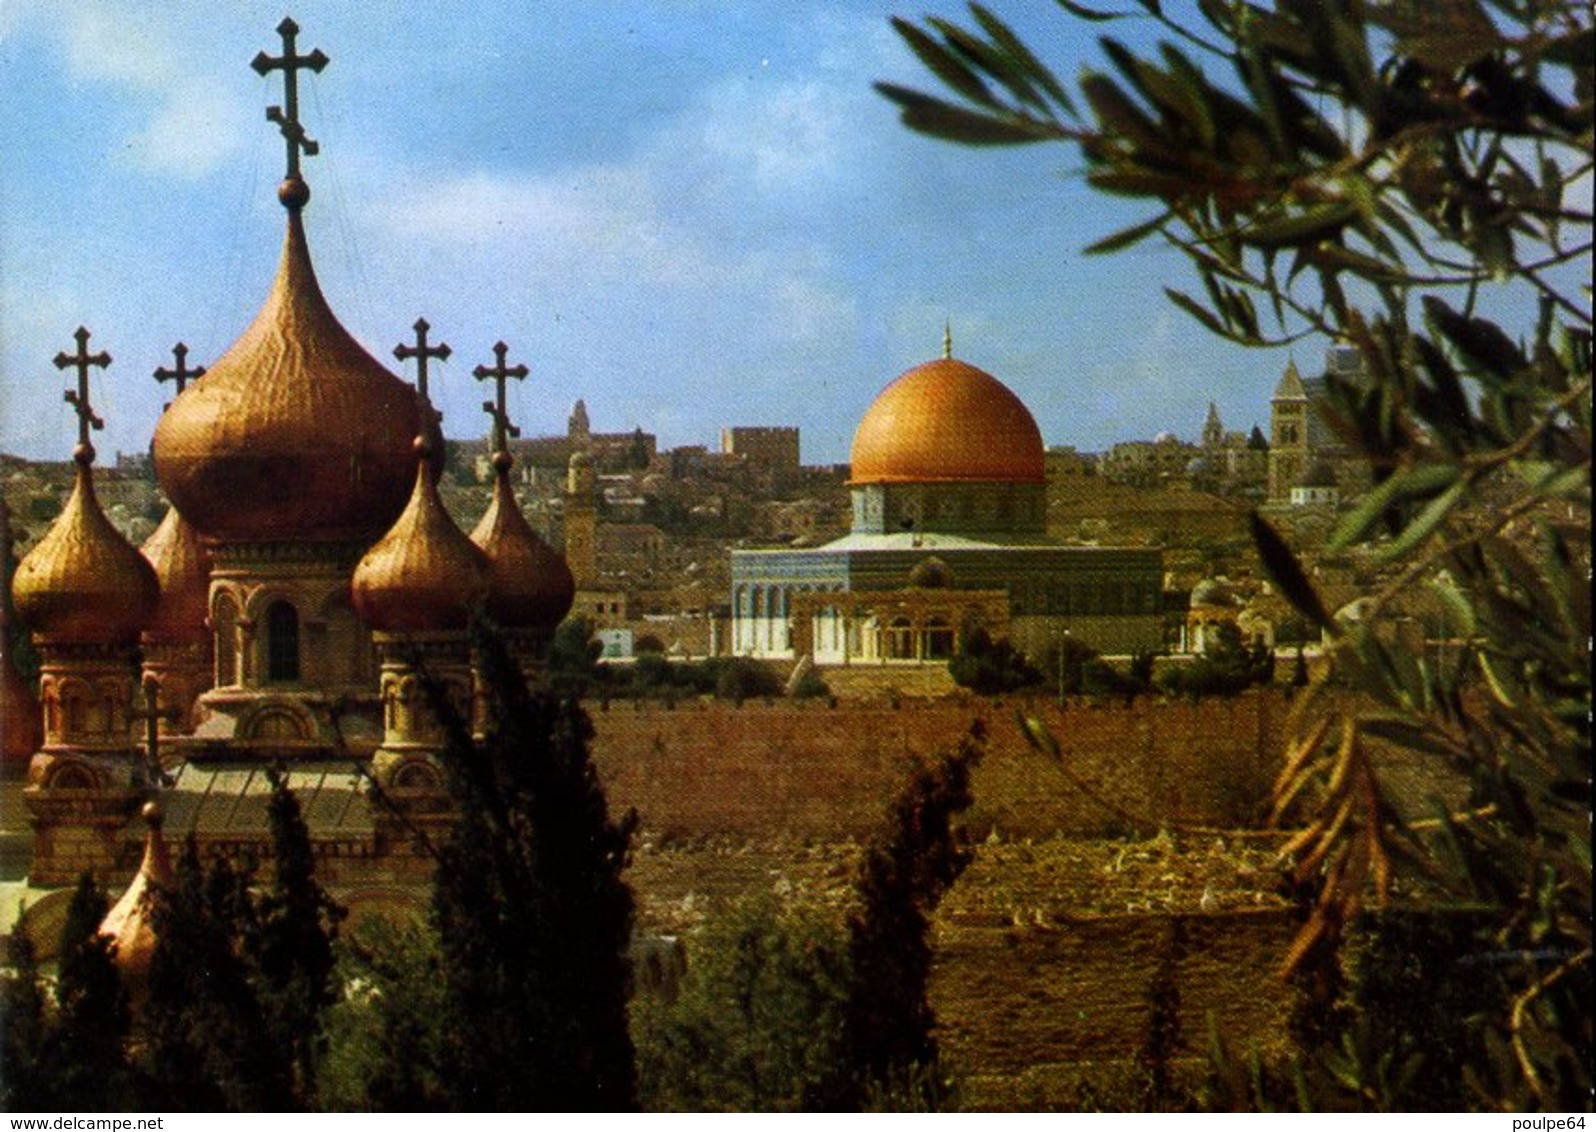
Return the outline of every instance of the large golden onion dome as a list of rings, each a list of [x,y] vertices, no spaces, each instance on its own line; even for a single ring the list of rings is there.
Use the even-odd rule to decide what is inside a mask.
[[[70,499],[51,527],[19,564],[12,585],[16,614],[37,640],[53,643],[92,644],[134,643],[157,606],[159,591],[156,575],[147,561],[112,525],[104,515],[95,496],[90,465],[93,451],[80,446],[76,454],[76,482]]]
[[[464,629],[472,609],[487,593],[489,565],[482,551],[457,526],[444,508],[428,469],[424,451],[418,455],[414,487],[408,505],[395,524],[363,557],[352,574],[351,593],[356,612],[371,629],[393,633],[422,632]]]
[[[1043,483],[1044,477],[1043,442],[1034,418],[1016,395],[993,376],[963,361],[946,356],[910,369],[887,386],[866,411],[854,436],[851,455],[851,482],[855,484],[889,483],[982,482]]]
[[[173,505],[205,536],[225,541],[356,540],[375,538],[390,527],[405,505],[413,472],[410,441],[424,425],[416,393],[363,349],[336,319],[319,289],[298,209],[290,207],[287,236],[275,284],[255,320],[230,349],[176,399],[157,425],[153,447],[157,477]]]
[[[153,568],[160,587],[160,597],[154,613],[143,631],[145,642],[179,644],[206,640],[210,636],[208,627],[210,560],[197,532],[174,508],[169,508],[162,522],[144,543],[140,551]]]
[[[510,455],[502,450],[493,457],[496,475],[493,499],[469,538],[487,555],[490,564],[488,613],[501,627],[514,630],[552,631],[570,610],[575,594],[575,582],[565,559],[534,532],[517,505],[509,479]]]

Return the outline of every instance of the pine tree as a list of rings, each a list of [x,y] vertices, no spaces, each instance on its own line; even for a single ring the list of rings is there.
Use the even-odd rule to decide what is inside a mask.
[[[530,691],[500,638],[479,629],[476,644],[488,697],[489,721],[486,737],[477,743],[440,694],[433,698],[451,733],[444,759],[459,819],[437,862],[433,909],[447,998],[443,1045],[450,1104],[463,1109],[526,1110],[622,1110],[636,1107],[636,1075],[626,1010],[631,980],[627,952],[633,920],[632,892],[620,877],[628,861],[635,814],[612,821],[588,751],[592,725],[574,701]]]
[[[929,916],[974,855],[955,839],[953,820],[972,803],[971,773],[983,750],[984,728],[977,722],[957,747],[932,766],[917,766],[906,788],[892,804],[887,834],[867,850],[858,883],[859,908],[848,918],[849,964],[843,1042],[850,1074],[829,1084],[812,1103],[827,1109],[857,1110],[869,1103],[918,1108],[937,1106],[944,1088],[928,993],[932,958]]]

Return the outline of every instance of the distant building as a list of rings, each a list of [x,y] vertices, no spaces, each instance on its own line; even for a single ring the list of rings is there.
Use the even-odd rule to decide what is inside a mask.
[[[1036,423],[1022,402],[996,378],[948,355],[907,371],[881,393],[861,421],[852,446],[852,529],[849,535],[814,549],[733,551],[731,561],[734,653],[775,659],[810,655],[820,665],[944,661],[978,628],[1037,655],[1067,634],[1105,651],[1126,652],[1162,644],[1162,553],[1155,548],[1063,546],[1046,536],[1044,453]]]
[[[723,454],[744,457],[751,465],[762,466],[779,474],[790,474],[796,472],[800,463],[800,437],[798,428],[785,426],[733,426],[721,429],[720,449]]]
[[[1268,503],[1292,505],[1295,487],[1315,487],[1319,491],[1297,494],[1295,502],[1321,505],[1361,491],[1369,484],[1367,463],[1350,450],[1332,428],[1328,389],[1331,381],[1355,379],[1362,369],[1362,360],[1354,346],[1334,345],[1327,352],[1324,376],[1304,380],[1293,361],[1289,362],[1271,400],[1271,433],[1268,460]],[[1327,476],[1334,484],[1336,499],[1332,501],[1324,490],[1332,484],[1324,482]],[[1320,482],[1309,484],[1310,473]]]

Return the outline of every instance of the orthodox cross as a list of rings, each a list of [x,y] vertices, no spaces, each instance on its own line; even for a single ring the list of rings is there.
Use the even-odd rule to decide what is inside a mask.
[[[107,368],[113,359],[104,351],[91,355],[86,351],[91,334],[87,329],[80,326],[73,335],[79,347],[76,355],[59,352],[53,360],[58,369],[77,368],[77,390],[68,389],[64,395],[64,400],[73,405],[79,419],[79,445],[90,447],[90,429],[103,429],[105,423],[93,410],[90,398],[89,383],[89,367]]]
[[[175,364],[174,368],[158,367],[152,374],[159,383],[174,382],[179,396],[183,393],[189,380],[203,376],[206,371],[204,366],[198,366],[191,370],[186,367],[186,359],[188,355],[188,347],[180,340],[173,348]]]
[[[430,405],[428,381],[428,359],[435,358],[441,362],[447,360],[452,352],[447,343],[440,343],[431,347],[426,339],[431,325],[423,318],[418,318],[413,327],[416,333],[415,346],[403,343],[395,347],[393,353],[401,362],[413,357],[417,360],[417,389],[423,403]]]
[[[284,71],[285,107],[269,106],[265,117],[279,126],[286,143],[288,180],[297,180],[300,176],[299,161],[300,153],[313,156],[319,152],[318,144],[306,134],[299,119],[297,71],[307,68],[319,74],[330,60],[318,47],[306,55],[297,55],[295,47],[295,39],[300,29],[292,19],[286,17],[276,28],[283,41],[283,55],[274,58],[262,50],[252,61],[251,66],[264,77],[274,70]]]
[[[496,388],[496,400],[483,402],[483,409],[494,418],[494,448],[496,452],[508,449],[508,438],[520,436],[520,430],[509,422],[506,405],[506,382],[508,378],[524,379],[530,371],[523,363],[512,367],[506,365],[507,345],[501,340],[493,346],[497,366],[491,368],[480,364],[472,371],[478,380],[494,379]]]

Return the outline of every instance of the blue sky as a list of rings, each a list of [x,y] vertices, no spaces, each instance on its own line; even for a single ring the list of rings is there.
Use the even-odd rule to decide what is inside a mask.
[[[943,320],[951,320],[956,354],[1002,378],[1031,406],[1047,442],[1094,450],[1168,429],[1195,439],[1211,398],[1231,429],[1262,422],[1285,355],[1227,347],[1167,305],[1160,287],[1192,282],[1182,260],[1155,245],[1099,260],[1079,249],[1146,212],[1088,192],[1066,147],[973,152],[910,135],[870,85],[876,78],[930,85],[887,19],[922,12],[882,2],[325,3],[293,3],[302,52],[320,46],[333,61],[302,84],[302,118],[323,152],[304,161],[313,196],[305,217],[323,289],[347,328],[397,373],[391,351],[421,315],[456,352],[433,376],[449,436],[482,435],[482,389],[469,373],[502,337],[533,375],[512,393],[512,411],[527,436],[562,430],[572,401],[585,397],[597,430],[652,429],[664,444],[713,443],[725,424],[798,424],[806,462],[844,461],[858,416],[894,375],[940,352]],[[64,459],[76,432],[52,358],[83,323],[117,360],[93,388],[107,425],[100,452],[142,451],[169,390],[149,376],[181,338],[201,364],[219,355],[248,324],[266,293],[280,251],[283,143],[262,108],[282,101],[281,78],[261,79],[247,64],[260,49],[276,54],[283,2],[6,1],[0,5],[0,153],[0,451]],[[1067,76],[1098,57],[1090,32],[1035,0],[990,3]],[[1319,361],[1317,347],[1297,347],[1305,369]],[[960,16],[953,0],[928,10]]]

